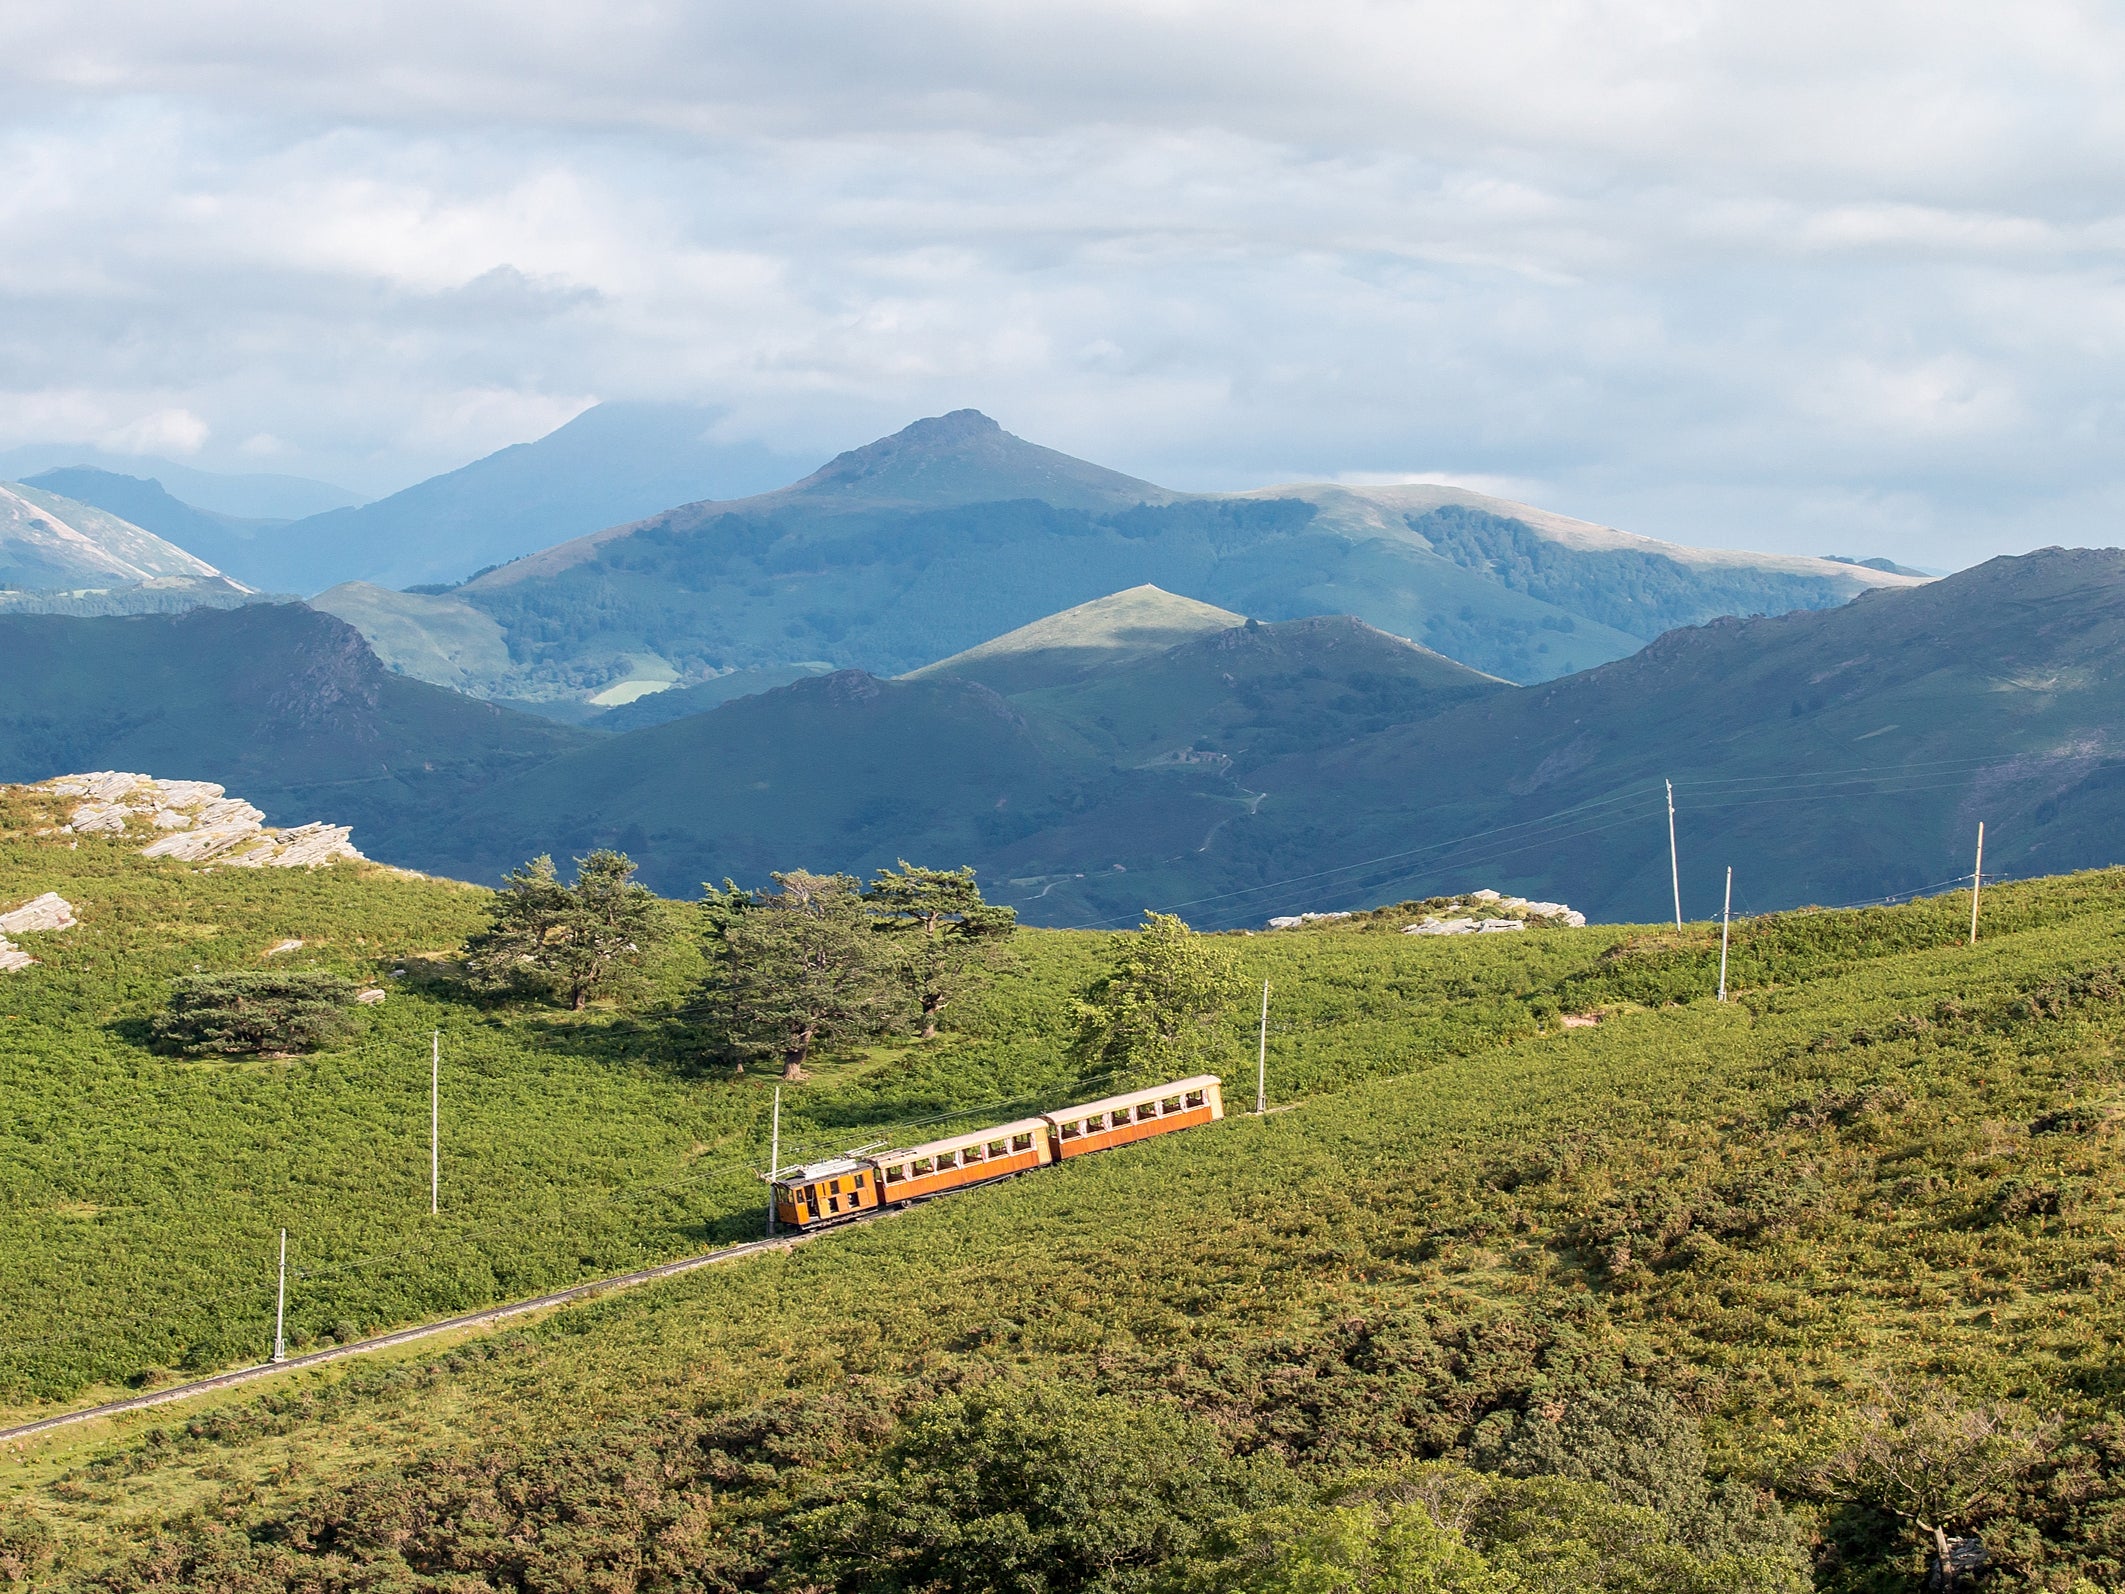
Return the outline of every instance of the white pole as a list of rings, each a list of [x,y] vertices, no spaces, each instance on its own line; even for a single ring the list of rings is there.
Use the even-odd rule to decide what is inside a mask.
[[[439,1028],[432,1035],[431,1078],[431,1216],[439,1213]]]
[[[1978,823],[1976,857],[1974,866],[1969,944],[1974,946],[1978,936],[1979,899],[1981,883],[1984,834],[1984,825],[1982,821]]]
[[[776,1221],[774,1179],[779,1170],[779,1085],[774,1088],[773,1098],[769,1179],[770,1187],[766,1234],[771,1238],[776,1234]]]
[[[1725,899],[1722,916],[1722,936],[1718,1000],[1723,1004],[1726,1000],[1729,930],[1731,907],[1732,868],[1728,865],[1726,873]]]
[[[276,1320],[272,1361],[278,1363],[285,1360],[284,1323],[287,1237],[284,1227],[280,1232],[280,1242]]]
[[[1269,993],[1269,983],[1265,979],[1262,990],[1261,1011],[1258,1050],[1258,1083],[1256,1115],[1266,1114],[1266,1027]]]
[[[1672,782],[1666,780],[1667,808],[1671,863],[1671,882],[1673,887],[1675,927],[1679,932],[1682,928],[1682,918],[1679,891],[1679,868],[1677,859],[1674,804]]]

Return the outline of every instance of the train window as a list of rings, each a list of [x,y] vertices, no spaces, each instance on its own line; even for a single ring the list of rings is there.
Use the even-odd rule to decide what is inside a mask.
[[[831,1180],[828,1188],[831,1194],[839,1195],[842,1191],[842,1183],[839,1179]]]
[[[936,1155],[936,1166],[940,1172],[952,1169],[957,1166],[958,1160],[955,1153],[948,1152]]]
[[[1186,1092],[1185,1100],[1187,1107],[1192,1109],[1201,1108],[1204,1104],[1205,1099],[1204,1092],[1200,1090]]]
[[[1104,1131],[1107,1126],[1107,1120],[1105,1115],[1095,1114],[1087,1117],[1085,1121],[1085,1128],[1088,1133],[1095,1134]]]
[[[1083,1132],[1085,1125],[1081,1122],[1070,1122],[1061,1124],[1059,1132],[1060,1138],[1066,1139],[1079,1137]]]
[[[963,1148],[958,1155],[963,1163],[969,1165],[979,1163],[984,1160],[983,1148],[977,1144]]]
[[[1134,1110],[1134,1116],[1138,1122],[1146,1122],[1155,1119],[1159,1112],[1158,1104],[1154,1101],[1137,1104]]]
[[[802,1193],[801,1199],[806,1203],[816,1205],[817,1199],[816,1186],[807,1186]]]
[[[1033,1143],[1033,1135],[1029,1132],[1014,1136],[1011,1141],[1011,1148],[1014,1153],[1023,1153],[1031,1150]]]
[[[933,1161],[929,1158],[919,1158],[912,1163],[912,1173],[917,1177],[928,1175],[933,1171]]]
[[[840,1201],[839,1197],[830,1195],[827,1202],[828,1212],[837,1213],[840,1211]]]
[[[904,1165],[890,1165],[883,1170],[885,1182],[889,1184],[902,1181],[906,1175],[906,1169]]]
[[[1176,1113],[1183,1110],[1182,1101],[1178,1095],[1174,1097],[1165,1099],[1160,1103],[1163,1113]]]
[[[865,1177],[861,1172],[853,1176],[852,1183],[852,1187],[857,1190],[861,1190],[864,1186],[865,1182]]]
[[[986,1148],[987,1154],[990,1158],[1002,1157],[1008,1155],[1008,1144],[1004,1139],[988,1143]]]

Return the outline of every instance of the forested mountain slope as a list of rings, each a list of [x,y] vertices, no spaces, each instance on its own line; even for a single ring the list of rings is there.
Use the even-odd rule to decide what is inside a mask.
[[[2015,874],[2100,865],[2125,857],[2125,747],[2125,553],[2054,549],[1994,561],[1916,590],[1872,593],[1837,611],[1718,622],[1669,634],[1636,656],[1568,680],[1503,695],[1258,773],[1270,793],[1257,824],[1232,831],[1228,870],[1278,876],[1332,868],[1305,906],[1345,906],[1490,878],[1537,897],[1556,894],[1604,918],[1655,919],[1670,901],[1662,779],[1675,781],[1686,915],[1716,908],[1726,865],[1735,866],[1737,903],[1758,908],[1853,901],[1928,887],[1970,871],[1977,822],[1986,821],[1988,868]],[[1334,849],[1321,846],[1320,820],[1333,804]]]
[[[913,852],[979,864],[996,892],[1034,899],[1058,892],[1057,911],[1081,911],[1087,873],[1122,874],[1143,861],[1199,857],[1206,841],[1251,812],[1250,769],[1298,749],[1319,749],[1507,687],[1439,656],[1346,618],[1235,626],[1089,668],[1075,646],[971,657],[948,671],[889,681],[847,670],[741,699],[708,712],[593,743],[395,833],[402,854],[427,866],[487,880],[527,855],[618,846],[642,863],[647,881],[678,894],[729,875],[749,882],[797,865],[866,871]],[[1002,695],[984,682],[1052,681],[1059,673],[1075,679]],[[1085,635],[1082,618],[1034,639]]]

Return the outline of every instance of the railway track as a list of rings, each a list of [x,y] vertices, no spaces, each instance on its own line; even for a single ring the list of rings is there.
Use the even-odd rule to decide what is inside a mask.
[[[452,1332],[494,1325],[512,1318],[771,1251],[786,1250],[818,1235],[794,1234],[732,1246],[696,1256],[591,1281],[552,1292],[272,1362],[237,1369],[133,1397],[66,1412],[0,1430],[0,1443],[22,1440],[68,1426],[139,1411],[237,1387],[280,1374],[383,1351]],[[834,1234],[857,1225],[846,1223],[816,1231]]]

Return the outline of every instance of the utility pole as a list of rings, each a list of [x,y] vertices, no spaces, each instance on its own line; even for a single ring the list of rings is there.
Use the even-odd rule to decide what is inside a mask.
[[[1984,825],[1981,820],[1978,825],[1976,855],[1973,874],[1971,917],[1968,944],[1974,946],[1978,937],[1979,898],[1981,885],[1984,832]]]
[[[1723,1004],[1726,1000],[1729,930],[1731,907],[1732,867],[1728,865],[1726,874],[1725,897],[1722,916],[1722,936],[1718,1000]]]
[[[774,1180],[779,1170],[779,1084],[774,1088],[773,1097],[769,1183],[770,1187],[766,1230],[767,1238],[775,1237],[777,1223],[775,1205]]]
[[[1675,927],[1679,932],[1682,928],[1682,918],[1679,891],[1679,870],[1676,845],[1675,816],[1672,781],[1664,781],[1666,788],[1667,811],[1671,864],[1671,882],[1673,887]]]
[[[276,1310],[276,1321],[272,1362],[276,1364],[285,1361],[284,1320],[286,1284],[286,1256],[287,1240],[286,1231],[284,1227],[280,1231],[278,1286]]]
[[[1258,1050],[1258,1082],[1256,1116],[1266,1114],[1266,1027],[1269,992],[1269,982],[1265,980],[1262,988],[1261,1011]]]
[[[431,1079],[431,1216],[439,1214],[439,1028],[432,1034]]]

